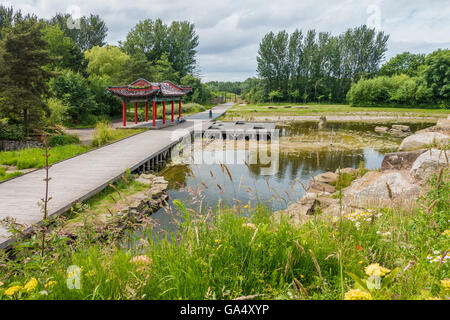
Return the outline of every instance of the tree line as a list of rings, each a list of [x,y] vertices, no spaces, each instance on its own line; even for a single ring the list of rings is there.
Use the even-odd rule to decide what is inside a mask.
[[[261,83],[250,92],[251,98],[257,100],[319,102],[323,101],[336,102],[343,102],[352,83],[365,75],[370,75],[375,73],[387,49],[387,43],[389,36],[363,25],[363,26],[348,30],[340,35],[334,36],[327,32],[318,32],[314,30],[309,30],[305,33],[301,30],[296,30],[290,34],[285,31],[281,31],[276,34],[272,32],[265,35],[260,44],[257,56],[257,70]]]
[[[125,40],[117,46],[107,45],[106,40],[108,29],[102,18],[97,15],[92,15],[74,21],[70,15],[59,13],[47,20],[0,5],[0,138],[21,139],[39,129],[46,126],[58,124],[77,125],[91,125],[103,119],[109,119],[120,114],[120,102],[118,98],[107,93],[107,87],[113,85],[125,85],[140,77],[155,82],[167,80],[194,87],[194,92],[184,100],[204,104],[209,102],[212,94],[196,75],[196,49],[198,45],[198,36],[192,23],[185,21],[174,21],[168,26],[159,19],[155,20],[148,19],[139,22],[128,33]]]
[[[382,65],[389,36],[363,25],[346,31],[340,35],[334,36],[327,32],[306,31],[296,30],[289,35],[285,30],[277,33],[270,32],[264,36],[260,44],[256,59],[258,76],[249,78],[241,82],[222,82],[214,81],[206,83],[213,89],[236,93],[251,103],[260,102],[280,102],[347,103],[358,106],[399,106],[448,107],[450,98],[450,54],[448,49],[438,50],[428,55],[405,52],[397,55]]]

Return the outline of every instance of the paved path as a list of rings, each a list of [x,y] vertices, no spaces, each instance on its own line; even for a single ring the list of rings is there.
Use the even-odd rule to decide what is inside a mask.
[[[192,131],[195,121],[189,120],[178,125],[158,130],[150,130],[58,163],[53,165],[50,170],[49,195],[53,198],[49,203],[49,214],[53,216],[67,211],[75,202],[85,200],[101,190],[130,168],[134,168],[141,162],[150,156],[164,149],[173,142],[171,138],[172,132],[181,128]],[[15,218],[17,222],[28,227],[41,221],[42,213],[38,204],[45,193],[45,185],[43,180],[45,176],[45,169],[40,169],[0,184],[0,220],[9,217]],[[8,245],[8,232],[0,225],[0,249]],[[214,114],[217,118],[234,104],[230,103],[214,107]]]

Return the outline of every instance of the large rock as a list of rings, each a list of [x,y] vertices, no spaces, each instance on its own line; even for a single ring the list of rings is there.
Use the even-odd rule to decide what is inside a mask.
[[[388,133],[389,128],[385,126],[376,126],[374,130],[375,132],[383,134]]]
[[[352,196],[359,199],[390,199],[387,185],[389,185],[393,198],[417,198],[420,192],[420,187],[412,183],[410,178],[399,172],[386,172],[370,171],[360,178],[354,180],[350,186],[344,189],[344,196]]]
[[[319,193],[323,192],[328,193],[333,193],[336,191],[335,187],[332,186],[326,183],[311,180],[308,185],[307,188],[307,192],[312,193]]]
[[[450,117],[449,115],[447,119],[440,119],[438,120],[436,125],[428,128],[417,131],[417,133],[428,132],[438,132],[443,134],[450,135]]]
[[[392,170],[394,169],[399,170],[405,169],[409,170],[414,162],[422,153],[426,151],[426,149],[420,149],[420,150],[401,152],[397,152],[389,153],[385,154],[381,166],[381,171]]]
[[[325,172],[314,177],[314,180],[317,182],[330,184],[334,184],[337,181],[338,175],[332,172]]]
[[[416,159],[412,165],[410,172],[411,175],[418,180],[426,180],[429,176],[435,172],[441,167],[448,166],[448,157],[450,153],[449,151],[434,149],[432,149],[423,153]]]
[[[441,144],[447,144],[449,139],[447,135],[441,133],[435,132],[420,132],[405,138],[402,142],[399,147],[399,151],[406,151],[415,150],[419,149],[424,148],[425,145],[429,145],[434,143]]]
[[[355,174],[358,170],[354,168],[349,167],[347,168],[336,169],[335,174],[339,175],[339,171],[342,174],[346,173],[351,174]]]
[[[295,224],[300,224],[308,220],[313,215],[317,213],[326,211],[330,208],[334,208],[339,205],[339,200],[331,198],[324,194],[306,193],[303,197],[299,199],[294,203],[288,206],[287,210],[277,211],[274,215],[274,217],[277,221],[282,215],[286,217]]]

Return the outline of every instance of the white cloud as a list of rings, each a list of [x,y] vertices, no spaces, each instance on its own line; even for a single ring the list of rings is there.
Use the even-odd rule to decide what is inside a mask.
[[[127,32],[140,20],[161,18],[164,22],[169,23],[174,20],[188,20],[194,23],[201,42],[198,48],[198,62],[203,80],[242,80],[256,74],[256,56],[259,42],[266,32],[272,31],[276,32],[284,29],[290,32],[297,28],[305,30],[313,28],[319,31],[327,31],[336,34],[368,22],[370,14],[367,10],[369,6],[378,6],[380,14],[380,28],[391,36],[388,45],[387,59],[403,51],[428,53],[438,48],[448,48],[450,43],[450,2],[435,0],[428,1],[412,0],[389,1],[385,0],[349,0],[338,2],[330,0],[320,2],[316,0],[303,1],[293,0],[270,1],[244,0],[237,1],[225,0],[218,1],[204,0],[135,0],[131,1],[115,0],[74,0],[70,1],[52,0],[12,0],[1,2],[27,12],[34,13],[43,18],[50,18],[57,12],[66,12],[69,6],[79,6],[82,15],[101,14],[109,29],[107,41],[112,44],[125,39]]]

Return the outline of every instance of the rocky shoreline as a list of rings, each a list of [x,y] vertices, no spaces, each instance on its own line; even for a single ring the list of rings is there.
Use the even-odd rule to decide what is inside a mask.
[[[120,198],[114,205],[107,210],[97,214],[87,211],[85,216],[70,220],[66,223],[62,229],[62,234],[72,239],[76,238],[81,234],[85,232],[87,225],[95,229],[95,235],[93,240],[97,240],[111,234],[120,234],[132,224],[144,222],[151,214],[163,206],[166,202],[168,196],[167,192],[168,182],[162,177],[151,174],[141,174],[135,181],[149,186],[144,190],[129,196],[122,196],[118,190],[117,192]]]
[[[357,169],[345,168],[331,172],[322,173],[314,177],[305,188],[306,193],[299,199],[285,210],[277,211],[274,216],[276,220],[285,215],[294,222],[300,224],[307,221],[318,214],[324,216],[334,217],[346,212],[357,210],[367,210],[371,208],[384,206],[409,208],[414,205],[418,197],[426,192],[424,184],[428,177],[442,168],[448,168],[450,153],[447,149],[450,138],[450,118],[439,120],[435,126],[417,132],[408,136],[402,141],[398,152],[388,153],[384,157],[380,170],[369,171],[359,177]],[[355,178],[348,187],[342,188],[340,195],[336,187],[340,175],[347,174],[355,176]]]

